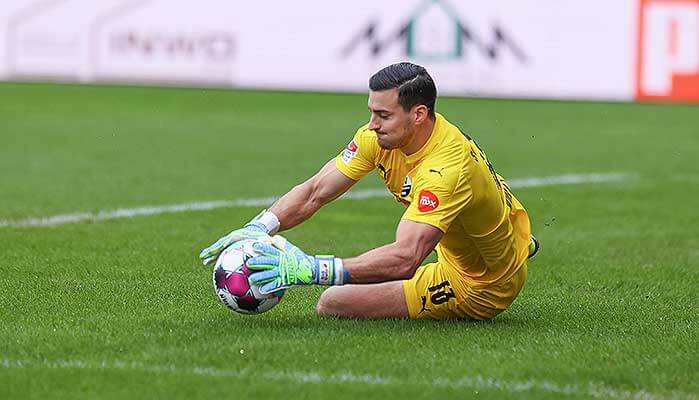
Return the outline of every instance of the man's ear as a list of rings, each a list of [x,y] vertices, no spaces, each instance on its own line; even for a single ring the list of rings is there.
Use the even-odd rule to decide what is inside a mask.
[[[414,108],[414,120],[415,124],[422,124],[429,116],[429,110],[426,105],[420,104],[422,105],[416,105]]]

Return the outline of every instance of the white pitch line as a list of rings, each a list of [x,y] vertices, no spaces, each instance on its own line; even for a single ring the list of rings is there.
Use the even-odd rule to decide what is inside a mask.
[[[244,198],[240,199],[185,203],[179,204],[155,206],[143,206],[100,211],[96,213],[83,212],[17,220],[0,220],[0,228],[10,227],[14,228],[43,227],[88,221],[100,221],[123,218],[128,218],[161,214],[238,207],[263,207],[272,204],[278,197]],[[524,188],[591,183],[620,182],[630,179],[631,175],[622,173],[601,173],[599,174],[572,174],[544,177],[517,178],[509,180],[508,183],[511,188]],[[339,199],[358,200],[381,197],[390,197],[389,192],[384,188],[352,190],[344,195]]]
[[[598,173],[596,174],[568,174],[555,176],[545,177],[518,178],[507,180],[508,184],[511,188],[523,188],[564,185],[591,183],[622,182],[631,179],[633,175],[622,173]]]
[[[148,364],[132,361],[109,360],[101,361],[67,360],[16,360],[4,358],[0,360],[0,368],[11,369],[41,368],[48,369],[70,369],[103,371],[116,370],[163,374],[204,376],[214,378],[248,379],[300,382],[305,384],[342,383],[357,383],[376,386],[419,386],[457,388],[468,388],[474,390],[497,390],[513,393],[536,391],[558,394],[567,396],[576,395],[605,399],[641,400],[686,399],[697,398],[691,394],[674,391],[662,395],[642,390],[636,391],[621,389],[598,383],[591,382],[586,384],[560,384],[549,381],[532,379],[521,381],[509,381],[479,375],[462,377],[457,379],[441,378],[417,380],[369,374],[358,374],[351,372],[341,372],[333,374],[326,374],[314,371],[292,372],[261,370],[244,368],[235,370],[229,370],[212,367],[195,366],[183,367],[170,364],[162,365]]]

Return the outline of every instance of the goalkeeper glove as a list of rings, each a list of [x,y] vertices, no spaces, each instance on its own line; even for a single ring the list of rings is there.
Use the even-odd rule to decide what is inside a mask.
[[[344,269],[342,260],[331,255],[323,255],[309,256],[282,237],[277,235],[268,240],[254,242],[253,247],[260,255],[250,258],[247,262],[248,268],[253,272],[249,277],[250,283],[260,287],[261,294],[267,294],[295,286],[316,284],[323,285],[342,285],[349,282],[349,272]]]
[[[277,232],[280,225],[279,221],[274,213],[264,210],[242,228],[233,231],[217,240],[217,241],[201,251],[199,257],[204,265],[208,265],[216,260],[222,251],[231,244],[244,239],[258,239],[269,238],[269,235]]]

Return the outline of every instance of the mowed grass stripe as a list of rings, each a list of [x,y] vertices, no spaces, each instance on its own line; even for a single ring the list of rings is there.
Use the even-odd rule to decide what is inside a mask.
[[[372,374],[359,374],[348,371],[331,374],[326,374],[315,371],[288,371],[260,370],[256,368],[247,368],[231,370],[205,366],[193,366],[185,367],[173,365],[144,364],[139,362],[119,360],[88,361],[75,359],[69,360],[41,360],[37,361],[27,360],[0,359],[0,367],[7,369],[26,369],[33,368],[56,369],[99,370],[107,371],[116,370],[162,374],[204,376],[214,378],[242,379],[253,378],[258,380],[287,381],[306,384],[343,383],[352,383],[377,386],[429,386],[455,388],[466,388],[476,390],[498,390],[512,393],[535,392],[543,392],[568,396],[579,395],[605,399],[632,399],[636,400],[695,399],[692,394],[674,391],[664,394],[654,393],[642,390],[636,391],[621,389],[598,383],[590,382],[586,384],[558,384],[550,381],[530,379],[523,381],[511,381],[478,375],[461,377],[457,379],[438,378],[419,381]]]
[[[20,220],[0,220],[0,228],[9,227],[19,228],[52,226],[87,221],[100,221],[123,218],[129,218],[162,214],[236,207],[259,207],[271,205],[279,196],[246,198],[231,200],[203,201],[169,205],[153,206],[144,206],[100,211],[96,213],[83,212],[57,215],[38,218],[28,218]],[[595,173],[593,174],[569,174],[545,177],[532,177],[511,179],[508,183],[513,188],[522,188],[591,183],[618,182],[631,179],[633,175],[622,173]],[[385,188],[374,188],[351,191],[340,198],[357,200],[390,196]]]

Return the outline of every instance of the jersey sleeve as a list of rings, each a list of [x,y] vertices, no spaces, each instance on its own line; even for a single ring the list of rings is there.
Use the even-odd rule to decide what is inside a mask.
[[[375,168],[378,157],[379,148],[374,133],[368,129],[366,124],[356,132],[352,140],[335,159],[335,165],[344,175],[353,180],[358,181]]]
[[[463,209],[468,206],[472,198],[471,186],[455,167],[449,170],[425,167],[424,171],[420,171],[416,177],[413,199],[401,218],[404,219],[429,224],[446,233],[450,225]]]

